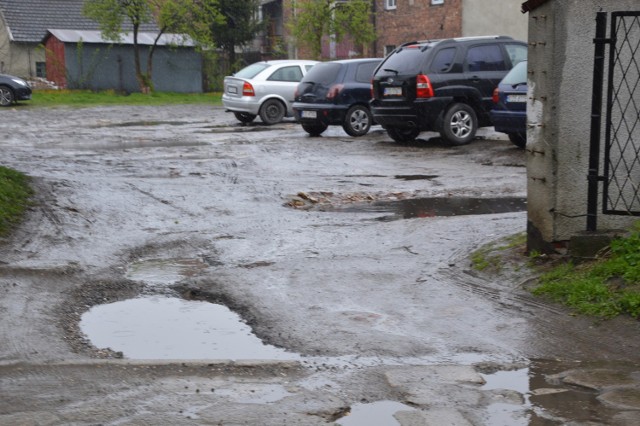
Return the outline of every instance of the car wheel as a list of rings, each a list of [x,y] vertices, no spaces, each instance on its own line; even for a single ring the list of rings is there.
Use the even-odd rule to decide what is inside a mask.
[[[256,115],[251,114],[243,112],[234,112],[234,114],[237,120],[243,123],[251,123],[256,117]]]
[[[355,137],[362,136],[368,133],[371,126],[372,116],[368,108],[361,105],[355,105],[348,110],[343,124],[343,128],[348,135]]]
[[[265,101],[260,109],[260,115],[261,119],[265,124],[269,125],[276,124],[282,121],[284,117],[285,113],[285,106],[279,100],[273,99]]]
[[[319,123],[302,123],[302,128],[311,136],[318,136],[324,132],[328,127],[328,125],[327,124]]]
[[[515,145],[520,148],[525,148],[526,144],[526,134],[524,133],[509,133],[508,136],[510,141]]]
[[[12,89],[6,86],[0,86],[0,105],[5,106],[9,106],[13,103],[14,99],[14,95]]]
[[[464,145],[470,143],[473,139],[477,131],[478,123],[476,114],[472,107],[463,103],[455,103],[445,112],[444,117],[443,127],[440,135],[452,145]]]
[[[420,133],[419,129],[414,127],[410,128],[400,128],[388,126],[387,125],[386,130],[388,134],[395,142],[399,142],[401,143],[414,141]]]

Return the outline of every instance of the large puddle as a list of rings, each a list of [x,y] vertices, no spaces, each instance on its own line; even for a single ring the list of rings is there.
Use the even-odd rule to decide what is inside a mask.
[[[393,216],[384,216],[377,219],[383,221],[399,219],[424,218],[431,217],[493,214],[525,211],[527,207],[526,197],[511,197],[479,198],[471,197],[469,198],[427,198],[384,201],[378,201],[370,203],[353,205],[344,207],[330,208],[321,207],[325,211],[380,213],[393,213]]]
[[[130,359],[231,359],[235,360],[258,359],[291,360],[299,359],[299,356],[263,343],[242,320],[240,316],[221,305],[198,301],[186,301],[181,299],[156,296],[135,299],[95,306],[81,317],[80,328],[90,339],[94,346],[101,348],[109,348]]]

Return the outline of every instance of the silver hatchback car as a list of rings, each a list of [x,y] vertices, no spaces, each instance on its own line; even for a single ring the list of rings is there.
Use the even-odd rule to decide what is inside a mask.
[[[251,123],[259,114],[262,121],[269,125],[278,123],[286,116],[293,116],[292,104],[296,87],[305,74],[318,62],[309,60],[272,60],[252,64],[242,69],[232,76],[224,77],[224,92],[222,98],[223,104],[227,111],[233,112],[236,118],[242,123]]]

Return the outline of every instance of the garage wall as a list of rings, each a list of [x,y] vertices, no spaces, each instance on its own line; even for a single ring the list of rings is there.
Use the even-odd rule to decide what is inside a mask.
[[[83,44],[65,43],[65,52],[68,88],[75,89],[107,90],[111,89],[130,93],[139,91],[139,86],[135,74],[133,50],[131,46],[100,44]],[[199,93],[203,92],[202,75],[202,57],[193,49],[165,47],[156,47],[153,60],[153,82],[155,90],[168,92]],[[141,50],[142,69],[146,69],[146,60],[148,48],[143,46]]]

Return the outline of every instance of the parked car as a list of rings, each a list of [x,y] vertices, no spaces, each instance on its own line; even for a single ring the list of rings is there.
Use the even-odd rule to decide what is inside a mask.
[[[507,134],[511,142],[520,148],[524,148],[526,144],[527,98],[527,61],[522,61],[513,67],[513,69],[506,75],[495,89],[493,93],[493,98],[494,106],[490,113],[495,130]]]
[[[493,89],[515,64],[525,59],[527,55],[527,43],[503,36],[488,36],[447,39],[405,43],[390,53],[376,70],[373,79],[371,108],[374,120],[383,126],[391,138],[399,142],[413,141],[422,131],[436,131],[453,146],[469,143],[474,138],[478,128],[491,125],[489,112],[492,108]]]
[[[224,78],[224,92],[222,98],[223,105],[228,111],[233,112],[236,118],[243,123],[250,123],[259,115],[263,122],[270,125],[280,122],[284,117],[293,115],[292,104],[296,87],[305,74],[315,65],[318,61],[300,60],[275,60],[254,63],[244,68],[233,75]]]
[[[20,100],[31,100],[32,90],[28,83],[24,80],[18,77],[4,74],[0,74],[0,106],[9,106]]]
[[[341,125],[347,134],[354,136],[361,136],[367,134],[373,121],[369,106],[369,102],[371,98],[371,79],[374,71],[383,59],[376,58],[365,58],[333,61],[321,63],[314,66],[298,85],[293,106],[296,119],[300,122],[304,130],[312,136],[316,136],[324,132],[329,125]]]

